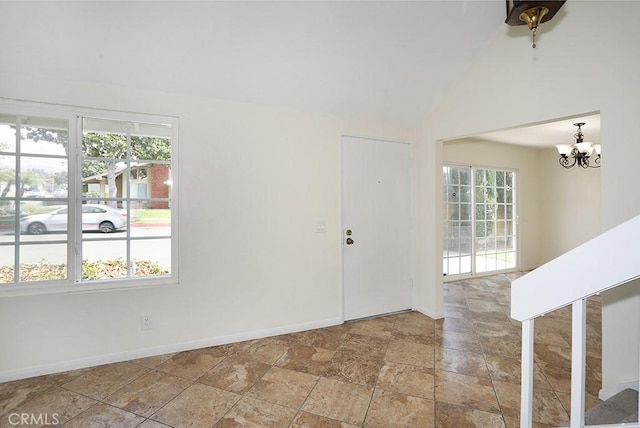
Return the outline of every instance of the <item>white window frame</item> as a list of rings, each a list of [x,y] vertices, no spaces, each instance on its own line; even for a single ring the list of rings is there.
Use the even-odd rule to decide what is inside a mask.
[[[101,110],[82,107],[44,104],[0,98],[0,114],[49,118],[67,120],[69,124],[68,159],[68,204],[69,202],[67,249],[67,279],[43,281],[4,283],[0,284],[0,297],[23,295],[58,293],[80,293],[110,290],[136,289],[163,286],[174,286],[179,284],[178,252],[179,248],[178,229],[178,185],[179,181],[178,166],[178,150],[179,122],[177,117]],[[169,274],[155,277],[120,278],[104,280],[81,281],[82,270],[81,263],[82,233],[81,224],[75,220],[81,215],[82,193],[81,179],[82,163],[82,117],[121,121],[170,124],[172,128],[171,176],[171,270]]]

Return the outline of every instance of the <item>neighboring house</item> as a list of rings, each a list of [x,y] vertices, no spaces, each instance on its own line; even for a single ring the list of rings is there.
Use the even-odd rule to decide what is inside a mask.
[[[129,171],[125,165],[119,165],[116,169],[116,179],[117,197],[144,198],[169,198],[169,186],[168,182],[170,174],[170,170],[168,166],[162,165],[152,165],[148,163],[139,163],[131,166]],[[107,195],[108,191],[107,172],[95,175],[83,179],[84,190],[89,194],[100,195]],[[147,208],[158,209],[164,209],[169,208],[168,201],[151,201]],[[121,208],[123,203],[118,203]],[[127,185],[127,179],[129,179],[129,185]]]

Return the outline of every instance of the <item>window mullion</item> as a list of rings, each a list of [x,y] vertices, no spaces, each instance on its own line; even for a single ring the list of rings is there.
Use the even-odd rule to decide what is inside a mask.
[[[81,195],[82,187],[81,183],[82,177],[82,158],[81,154],[83,125],[82,127],[82,116],[78,115],[75,118],[75,125],[71,127],[74,131],[69,133],[69,160],[69,175],[73,178],[69,180],[69,189],[68,196],[70,204],[69,210],[71,214],[69,229],[69,241],[70,241],[68,258],[69,262],[70,282],[77,284],[81,282],[82,274],[82,200]]]
[[[14,284],[20,283],[20,252],[22,236],[20,232],[21,228],[20,219],[22,218],[21,213],[21,196],[18,189],[20,189],[21,183],[20,171],[21,159],[21,117],[16,117],[15,126],[16,124],[15,139],[16,137],[15,159],[14,184],[15,182],[14,202],[15,212],[14,223],[15,221],[14,232],[15,239],[14,248]]]
[[[470,275],[475,276],[476,274],[476,252],[477,248],[476,241],[476,207],[477,203],[476,196],[476,185],[475,168],[472,166],[470,166],[471,188],[471,199],[472,203],[471,214],[471,257],[470,255],[471,263],[471,270]]]
[[[130,207],[131,183],[131,129],[134,125],[131,122],[127,131],[126,142],[126,160],[127,164],[126,169],[127,173],[126,188],[126,195],[123,200],[126,205],[127,219],[128,224],[126,230],[127,237],[126,242],[127,277],[129,278],[134,276],[132,270],[133,262],[131,256],[131,221],[130,223],[131,215]]]

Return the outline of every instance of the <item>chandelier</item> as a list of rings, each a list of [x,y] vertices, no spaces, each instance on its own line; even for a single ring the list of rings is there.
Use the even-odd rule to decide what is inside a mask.
[[[583,168],[599,168],[601,159],[601,148],[600,144],[593,144],[588,142],[584,142],[584,136],[580,128],[586,124],[583,122],[573,124],[578,127],[577,133],[573,136],[577,139],[575,144],[565,144],[555,145],[560,155],[559,161],[560,165],[567,169],[572,168],[576,165]],[[594,153],[597,155],[593,160],[593,165],[590,164],[590,160]]]

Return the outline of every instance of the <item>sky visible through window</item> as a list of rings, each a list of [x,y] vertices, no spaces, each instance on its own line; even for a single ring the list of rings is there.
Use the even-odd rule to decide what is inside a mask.
[[[66,155],[64,147],[60,144],[46,141],[35,141],[26,138],[26,133],[23,131],[21,142],[21,152],[25,153],[45,155],[57,155],[64,156]],[[0,151],[5,152],[16,152],[16,146],[15,129],[6,124],[0,124]],[[54,172],[62,172],[67,170],[67,165],[66,161],[57,164],[53,164],[47,159],[42,159],[32,158],[29,164],[29,168],[42,169]],[[5,155],[0,155],[0,169],[15,169],[15,164],[14,158]]]

